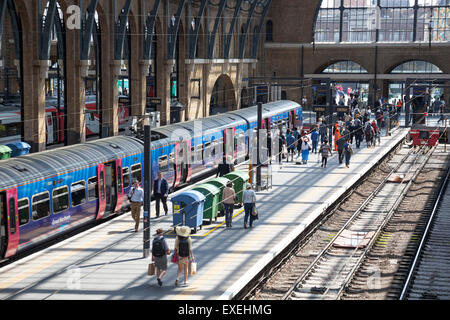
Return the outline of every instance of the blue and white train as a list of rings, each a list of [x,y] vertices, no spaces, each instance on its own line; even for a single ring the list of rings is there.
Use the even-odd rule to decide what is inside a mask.
[[[117,136],[6,160],[0,161],[0,259],[6,259],[47,240],[87,223],[102,219],[129,206],[126,196],[135,178],[142,182],[144,142],[132,137]],[[152,131],[152,171],[154,178],[159,171],[164,175],[172,189],[188,184],[196,177],[214,172],[217,168],[217,164],[225,157],[230,157],[237,163],[243,162],[249,155],[249,145],[257,124],[257,106],[206,118],[157,128]],[[272,128],[277,125],[289,127],[302,125],[302,107],[293,101],[280,101],[263,105],[263,128]]]

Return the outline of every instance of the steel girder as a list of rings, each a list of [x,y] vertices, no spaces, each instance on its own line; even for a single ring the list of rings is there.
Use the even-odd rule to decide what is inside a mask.
[[[246,42],[247,37],[248,33],[254,13],[255,13],[256,6],[259,4],[259,0],[253,0],[250,8],[246,24],[244,30],[244,31],[239,37],[239,53],[238,55],[239,59],[244,59],[245,54]]]
[[[186,2],[186,0],[181,0],[177,1],[179,2],[178,8],[176,14],[174,15],[175,19],[172,24],[171,18],[169,16],[168,19],[168,25],[169,23],[168,30],[168,57],[166,57],[170,60],[175,60],[176,56],[176,46],[179,27],[181,19],[181,15]]]
[[[223,12],[225,8],[226,2],[228,0],[220,0],[218,11],[213,30],[209,36],[208,37],[208,59],[213,59],[215,43],[217,34],[217,32]]]
[[[90,60],[90,46],[91,48],[90,42],[92,35],[95,33],[94,39],[96,36],[97,31],[94,27],[96,28],[95,15],[98,3],[98,0],[92,0],[86,11],[86,15],[82,15],[81,22],[82,22],[80,35],[81,41],[81,51],[80,56],[81,60]]]
[[[125,42],[125,38],[127,33],[128,15],[129,16],[132,0],[127,0],[119,16],[119,20],[115,21],[114,32],[114,60],[122,60]],[[115,7],[116,0],[114,0],[114,5]]]
[[[47,13],[45,17],[40,13],[41,8],[40,1],[38,1],[38,6],[39,14],[38,18],[39,24],[38,28],[39,32],[39,60],[50,60],[51,36],[52,31],[55,26],[58,40],[58,54],[60,58],[65,58],[65,43],[63,35],[64,31],[61,20],[60,20],[57,8],[57,0],[49,0],[48,6]]]
[[[241,10],[242,4],[243,4],[243,0],[237,0],[236,4],[235,9],[230,27],[225,39],[224,56],[225,59],[229,59],[231,43],[233,34],[237,19]]]
[[[20,59],[21,55],[21,38],[19,28],[18,16],[16,12],[15,6],[12,0],[0,0],[0,53],[1,51],[1,46],[3,34],[3,28],[5,15],[7,10],[8,10],[11,20],[14,40],[16,59]]]
[[[272,0],[265,0],[263,4],[263,10],[261,14],[260,21],[257,30],[254,34],[253,36],[252,49],[252,58],[255,59],[257,58],[258,46],[261,34],[262,29],[264,24],[264,21],[267,15]]]
[[[206,10],[205,10],[207,6],[209,1],[207,0],[201,0],[201,2],[199,10],[195,18],[194,19],[195,26],[193,29],[189,26],[188,25],[189,31],[189,59],[195,59],[199,34],[199,32],[201,24],[201,20]]]
[[[155,29],[157,14],[160,6],[161,0],[155,0],[153,8],[149,13],[146,21],[144,26],[143,45],[143,60],[150,60],[152,56],[152,52],[153,48],[152,44],[154,39],[155,33]],[[145,8],[145,0],[142,0],[142,7]]]

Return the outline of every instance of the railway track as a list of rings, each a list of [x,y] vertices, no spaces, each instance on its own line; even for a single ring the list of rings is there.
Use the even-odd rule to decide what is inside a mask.
[[[280,267],[264,280],[260,286],[247,294],[246,299],[262,300],[267,299],[336,299],[341,297],[346,291],[348,283],[352,278],[370,248],[374,245],[375,241],[385,236],[381,230],[395,211],[411,187],[412,183],[388,183],[388,177],[395,173],[399,176],[405,175],[413,181],[428,160],[432,152],[426,154],[416,153],[411,149],[403,147],[376,169],[366,181],[362,184],[336,209],[334,214],[320,224],[284,263]],[[345,246],[334,245],[343,239],[339,236],[348,236],[347,243],[361,243],[365,237],[365,246]]]
[[[447,184],[450,178],[450,169],[449,169],[440,191],[429,219],[416,255],[401,295],[400,299],[416,300],[419,299],[433,300],[450,299],[450,209],[450,189]]]
[[[288,292],[284,295],[282,299],[297,300],[338,299],[343,291],[347,283],[366,253],[370,244],[383,226],[386,220],[399,204],[409,184],[388,183],[389,179],[385,179],[373,193],[361,206],[303,273]],[[421,170],[429,156],[429,152],[425,155],[410,153],[403,164],[396,170],[395,174],[417,173]]]

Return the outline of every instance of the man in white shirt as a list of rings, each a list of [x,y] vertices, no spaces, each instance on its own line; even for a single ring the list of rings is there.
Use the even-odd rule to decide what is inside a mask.
[[[135,232],[139,231],[138,230],[140,219],[141,208],[143,203],[144,197],[144,192],[142,188],[140,187],[140,183],[137,179],[133,184],[133,188],[130,191],[128,195],[130,199],[131,207],[131,215],[135,222]]]

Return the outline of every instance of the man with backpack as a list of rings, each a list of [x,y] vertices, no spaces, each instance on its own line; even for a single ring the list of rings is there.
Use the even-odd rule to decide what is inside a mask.
[[[162,284],[162,280],[166,273],[167,269],[167,256],[171,254],[167,243],[163,236],[163,229],[158,229],[155,237],[152,243],[152,259],[155,263],[156,273],[158,285],[161,287],[163,283]]]

